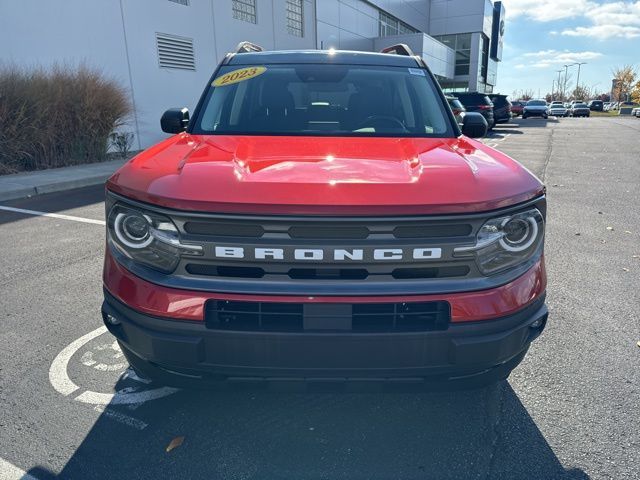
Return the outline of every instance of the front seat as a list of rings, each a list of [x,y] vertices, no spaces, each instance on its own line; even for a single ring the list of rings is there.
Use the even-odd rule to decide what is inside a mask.
[[[262,87],[261,106],[257,113],[253,119],[253,129],[259,131],[289,131],[293,125],[295,114],[295,105],[293,96],[287,87],[287,84],[277,79],[270,79],[265,81]]]
[[[358,129],[367,118],[378,115],[385,116],[393,116],[390,94],[384,92],[383,88],[376,86],[368,85],[361,88],[349,98],[348,109],[348,125],[345,126],[351,130]]]

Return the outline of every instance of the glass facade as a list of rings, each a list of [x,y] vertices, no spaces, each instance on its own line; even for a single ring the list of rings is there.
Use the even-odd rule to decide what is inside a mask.
[[[455,76],[469,75],[470,71],[471,49],[471,33],[464,33],[462,34],[458,34],[434,36],[434,38],[456,51],[455,70]]]
[[[401,21],[395,17],[379,10],[379,37],[404,34],[418,33],[418,30]]]
[[[488,75],[489,48],[489,40],[484,34],[480,34],[480,39],[479,51],[478,60],[479,58],[478,67],[478,74],[479,82],[486,83]]]

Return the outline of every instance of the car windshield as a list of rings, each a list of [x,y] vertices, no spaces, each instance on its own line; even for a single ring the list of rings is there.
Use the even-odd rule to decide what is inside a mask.
[[[220,69],[206,95],[192,133],[202,134],[379,136],[452,137],[454,132],[443,102],[431,77],[423,69],[411,68],[353,65],[280,64],[253,67],[225,66]]]
[[[546,104],[544,101],[540,101],[532,100],[528,102],[527,101],[527,106],[546,106]]]
[[[582,103],[576,103],[575,105],[574,103],[574,108],[586,108],[587,106],[586,104]]]

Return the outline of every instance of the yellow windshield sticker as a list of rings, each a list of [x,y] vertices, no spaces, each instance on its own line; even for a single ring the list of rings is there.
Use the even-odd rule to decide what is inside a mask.
[[[268,69],[262,65],[257,67],[252,67],[244,68],[232,71],[221,76],[217,78],[212,82],[212,86],[217,87],[229,85],[250,79],[262,74]]]

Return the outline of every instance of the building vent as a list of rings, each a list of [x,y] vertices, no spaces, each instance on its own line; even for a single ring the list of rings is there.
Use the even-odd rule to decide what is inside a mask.
[[[190,70],[195,70],[195,59],[193,45],[193,39],[160,33],[156,33],[156,43],[160,68],[168,68]]]

